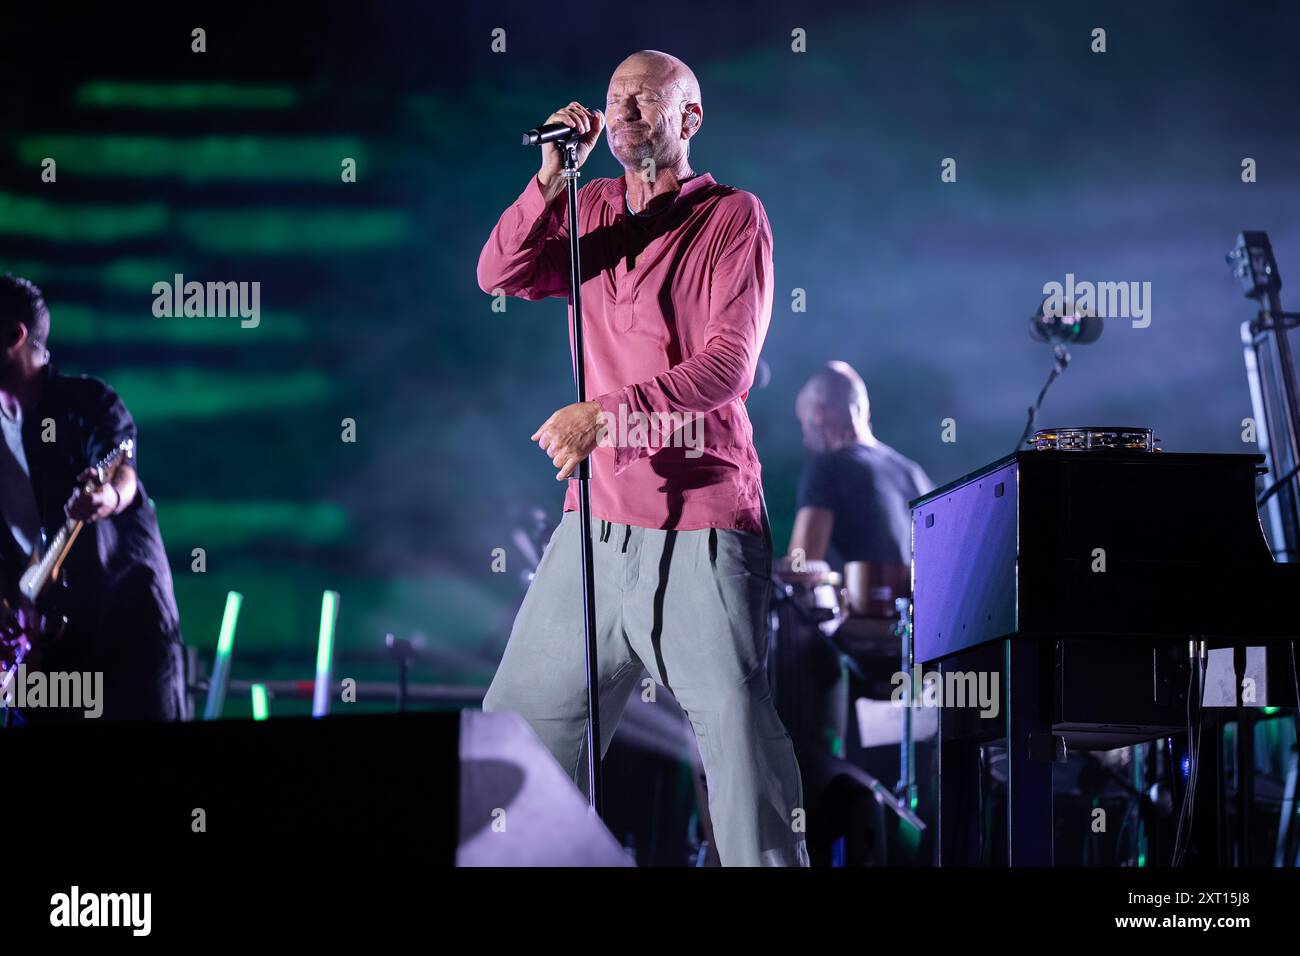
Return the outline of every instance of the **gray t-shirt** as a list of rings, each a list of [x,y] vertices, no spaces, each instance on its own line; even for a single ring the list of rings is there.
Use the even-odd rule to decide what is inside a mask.
[[[0,407],[0,430],[3,430],[4,444],[0,448],[0,510],[12,536],[25,555],[30,556],[40,540],[40,518],[22,438],[23,423],[21,407],[13,419]]]
[[[873,445],[855,444],[814,455],[805,468],[798,488],[797,507],[814,507],[835,512],[828,562],[834,570],[842,571],[844,563],[854,561],[908,564],[911,559],[911,516],[909,501],[932,490],[933,483],[920,466],[884,443],[878,441]]]

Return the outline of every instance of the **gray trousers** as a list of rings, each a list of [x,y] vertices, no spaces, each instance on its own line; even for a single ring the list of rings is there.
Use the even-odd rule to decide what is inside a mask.
[[[791,740],[776,712],[765,673],[772,553],[770,537],[719,528],[673,532],[592,520],[594,583],[597,633],[601,743],[603,757],[643,668],[674,695],[693,726],[707,780],[710,812],[720,861],[724,866],[807,866],[802,783]],[[549,541],[516,619],[505,653],[483,703],[484,710],[518,711],[581,789],[586,790],[586,692],[578,512],[566,512]]]

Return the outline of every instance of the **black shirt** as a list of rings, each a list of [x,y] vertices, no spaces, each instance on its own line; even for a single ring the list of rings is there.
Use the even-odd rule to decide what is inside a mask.
[[[885,444],[878,442],[874,445],[856,444],[815,455],[804,469],[798,490],[797,508],[812,507],[833,511],[834,517],[829,562],[835,570],[842,570],[844,562],[863,561],[910,564],[910,501],[935,487],[921,467]]]
[[[123,512],[84,526],[62,567],[69,583],[64,603],[69,616],[68,633],[86,641],[123,633],[180,642],[181,636],[170,571],[153,506],[140,479],[136,497]],[[78,474],[107,457],[124,439],[137,439],[135,422],[116,392],[103,381],[89,376],[67,376],[46,365],[37,406],[24,412],[23,442],[43,531],[48,541],[67,520],[63,508],[76,486]],[[12,594],[27,563],[7,527],[0,527],[0,575],[5,593]],[[134,466],[139,480],[138,441]],[[129,620],[130,628],[116,626]]]

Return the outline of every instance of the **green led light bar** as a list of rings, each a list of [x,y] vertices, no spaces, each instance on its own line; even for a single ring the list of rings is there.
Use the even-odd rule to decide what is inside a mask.
[[[299,92],[291,87],[245,85],[225,83],[159,84],[97,80],[84,83],[75,91],[74,102],[77,106],[114,109],[192,110],[197,109],[289,109],[299,105]]]
[[[379,209],[328,208],[318,209],[275,208],[261,209],[197,211],[180,215],[181,230],[189,242],[203,251],[234,254],[296,254],[320,252],[330,253],[389,246],[404,240],[410,232],[410,219],[404,211]]]
[[[269,715],[268,696],[267,687],[260,683],[253,683],[251,687],[251,699],[254,721],[266,720]]]
[[[19,162],[37,169],[47,157],[55,160],[57,172],[81,176],[124,177],[153,180],[171,178],[190,183],[233,181],[316,182],[341,183],[342,161],[347,157],[355,160],[359,169],[369,168],[370,158],[363,141],[352,137],[292,138],[269,136],[211,136],[189,139],[148,136],[103,135],[66,135],[27,136],[17,140],[16,151]]]
[[[404,210],[373,208],[300,208],[296,207],[202,210],[174,215],[168,206],[158,203],[127,205],[67,205],[0,192],[0,236],[18,236],[58,242],[107,243],[144,237],[155,237],[177,230],[189,242],[202,251],[243,255],[335,253],[387,247],[405,240],[411,232],[410,218]],[[174,269],[153,280],[164,282]]]
[[[85,306],[61,304],[52,312],[51,347],[72,343],[96,344],[117,343],[138,343],[192,345],[213,344],[247,344],[254,341],[301,341],[307,338],[309,328],[301,315],[287,313],[262,313],[257,327],[243,328],[238,318],[227,320],[193,317],[177,317],[163,319],[153,316],[146,306],[138,315],[104,314]],[[14,271],[15,275],[31,277],[34,273]]]
[[[157,504],[158,516],[167,540],[202,540],[210,547],[246,545],[259,539],[274,538],[320,548],[344,541],[349,534],[349,518],[347,510],[335,503],[245,499],[223,500],[181,500],[170,498]]]
[[[233,647],[233,641],[239,612],[242,605],[243,596],[238,592],[230,591],[228,595],[220,633],[217,654],[229,660]]]
[[[228,595],[220,631],[218,645],[204,711],[204,720],[214,720],[220,718],[228,683],[235,630],[243,598],[239,592],[231,591]]]
[[[324,402],[333,394],[330,379],[321,372],[310,370],[288,373],[254,373],[232,374],[216,370],[181,366],[169,368],[126,367],[94,370],[95,375],[113,383],[138,422],[175,422],[314,405]],[[51,347],[57,350],[58,328],[56,316],[52,321]],[[157,323],[201,321],[197,319],[152,318]],[[238,318],[201,320],[239,326]],[[257,329],[248,329],[249,342],[255,344]]]
[[[0,273],[7,272],[30,279],[40,285],[54,282],[91,285],[137,293],[141,289],[150,289],[159,278],[169,276],[184,269],[173,263],[147,259],[124,258],[98,265],[83,265],[32,260],[0,260]]]
[[[40,199],[0,193],[0,236],[13,235],[55,241],[82,242],[113,242],[158,235],[167,228],[169,221],[169,208],[160,202],[129,205],[64,205]]]
[[[335,631],[339,597],[337,592],[326,590],[323,594],[321,611],[312,712],[313,717],[321,717],[329,714],[330,704],[331,678]]]

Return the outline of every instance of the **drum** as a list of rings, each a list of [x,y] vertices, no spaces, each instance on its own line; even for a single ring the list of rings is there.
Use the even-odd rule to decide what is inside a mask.
[[[840,574],[825,567],[796,573],[784,571],[774,575],[773,612],[775,628],[769,648],[768,677],[777,710],[793,740],[797,753],[834,753],[841,748],[846,727],[848,706],[847,681],[841,656],[828,637],[845,617]]]
[[[910,597],[911,585],[911,569],[909,564],[859,561],[845,563],[846,598],[849,614],[858,617],[895,620],[899,615],[896,604],[897,599]]]

